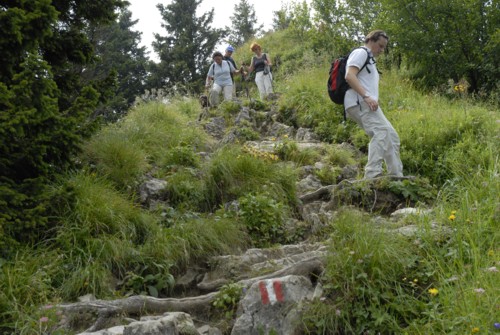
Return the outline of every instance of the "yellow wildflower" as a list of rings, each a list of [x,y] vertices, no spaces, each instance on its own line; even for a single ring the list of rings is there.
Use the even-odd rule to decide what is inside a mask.
[[[428,291],[431,296],[436,296],[438,293],[439,292],[438,289],[434,288],[430,288]]]
[[[453,214],[451,214],[448,218],[450,219],[448,220],[454,221],[456,218],[457,217]]]
[[[488,250],[488,255],[489,257],[493,257],[494,255],[494,251],[495,250],[492,249]]]
[[[478,333],[480,331],[479,327],[473,327],[471,332],[474,334],[474,333]]]

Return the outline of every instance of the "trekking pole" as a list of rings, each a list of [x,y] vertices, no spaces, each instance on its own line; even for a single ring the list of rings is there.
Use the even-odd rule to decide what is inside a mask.
[[[249,76],[245,76],[244,71],[245,70],[244,66],[242,66],[242,70],[244,70],[241,72],[242,80],[242,84],[245,90],[247,99],[249,99],[249,95],[248,80]]]

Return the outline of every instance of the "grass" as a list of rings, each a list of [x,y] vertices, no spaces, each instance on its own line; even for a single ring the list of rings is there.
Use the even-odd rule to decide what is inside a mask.
[[[233,253],[251,246],[280,242],[282,222],[296,215],[298,167],[321,160],[337,168],[354,164],[363,165],[363,160],[346,150],[338,150],[335,143],[348,142],[365,151],[368,138],[351,122],[341,125],[342,110],[327,99],[325,84],[329,64],[319,57],[306,67],[285,66],[286,71],[276,73],[276,89],[281,93],[278,120],[294,127],[311,127],[323,141],[330,143],[325,152],[302,151],[293,140],[287,139],[273,152],[254,150],[239,143],[217,148],[196,121],[201,110],[194,98],[173,98],[169,104],[151,102],[138,105],[121,121],[104,129],[88,142],[81,158],[81,170],[69,173],[53,186],[53,219],[42,243],[18,250],[15,259],[0,260],[0,333],[37,334],[51,330],[58,317],[47,305],[75,299],[84,294],[93,294],[98,298],[110,298],[142,293],[168,297],[175,276],[194,264],[206,262],[210,256]],[[404,172],[428,179],[439,192],[432,205],[432,215],[406,218],[405,223],[417,227],[415,237],[403,237],[373,222],[367,214],[346,209],[337,214],[325,232],[331,239],[331,252],[322,281],[325,292],[324,298],[305,306],[304,325],[311,334],[353,333],[436,334],[471,334],[476,327],[483,333],[494,333],[493,324],[498,321],[500,250],[498,246],[499,195],[498,111],[473,102],[465,96],[450,100],[437,95],[422,95],[397,72],[385,70],[381,81],[382,107],[401,137]],[[154,210],[143,208],[137,201],[138,187],[146,175],[166,180],[168,201]],[[312,56],[291,47],[279,49],[269,51],[298,63]],[[323,181],[334,182],[339,171],[333,168],[318,172]],[[215,111],[229,119],[235,114],[234,105],[228,104]],[[238,199],[244,204],[242,211],[234,213],[226,207]],[[267,105],[255,101],[245,102],[251,108],[260,109]],[[401,191],[412,192],[409,186],[400,184]],[[256,135],[248,131],[240,136],[252,138]],[[39,322],[42,317],[50,318],[50,322]],[[261,44],[273,45],[270,39]],[[211,159],[202,159],[200,152]]]

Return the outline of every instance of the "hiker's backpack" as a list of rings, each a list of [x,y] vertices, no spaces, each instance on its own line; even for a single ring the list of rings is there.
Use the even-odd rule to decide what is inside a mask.
[[[352,52],[346,55],[336,59],[332,62],[331,67],[329,71],[329,77],[327,83],[328,93],[330,98],[334,103],[339,104],[344,104],[344,100],[346,92],[350,87],[345,79],[346,71],[346,64],[349,56]],[[359,47],[366,50],[367,54],[367,58],[364,64],[361,68],[359,72],[360,72],[369,64],[370,58],[369,54],[368,49],[364,47]],[[370,73],[369,67],[367,70]]]

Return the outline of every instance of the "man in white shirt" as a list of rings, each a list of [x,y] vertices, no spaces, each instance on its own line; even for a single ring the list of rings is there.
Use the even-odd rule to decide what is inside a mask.
[[[403,167],[400,157],[400,140],[398,134],[383,113],[379,105],[379,75],[374,58],[384,52],[388,43],[388,37],[386,33],[380,30],[376,30],[369,33],[365,39],[365,47],[355,49],[349,56],[346,66],[346,80],[351,88],[346,92],[344,104],[348,117],[354,120],[366,133],[370,138],[368,150],[368,161],[365,167],[365,178],[373,178],[381,176],[383,171],[382,163],[385,161],[389,176],[403,177]],[[368,56],[369,63],[363,68]]]

